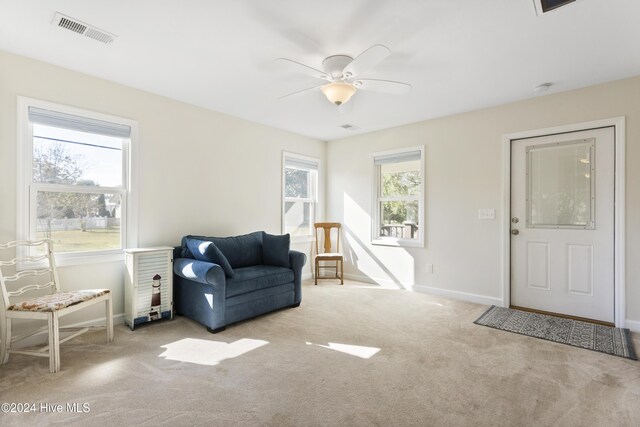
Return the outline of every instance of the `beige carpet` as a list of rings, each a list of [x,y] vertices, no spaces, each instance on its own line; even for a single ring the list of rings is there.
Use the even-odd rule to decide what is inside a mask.
[[[590,351],[482,327],[471,323],[488,307],[416,293],[380,289],[351,281],[342,287],[328,281],[316,286],[304,284],[302,305],[238,324],[215,336],[186,318],[149,324],[132,332],[123,326],[117,327],[114,344],[103,345],[103,333],[90,333],[62,345],[62,372],[49,375],[47,360],[15,355],[0,370],[0,402],[31,402],[56,404],[89,403],[89,413],[21,414],[0,414],[0,425],[177,425],[270,426],[456,425],[638,425],[640,421],[640,363]],[[634,334],[635,347],[640,349],[638,334]]]

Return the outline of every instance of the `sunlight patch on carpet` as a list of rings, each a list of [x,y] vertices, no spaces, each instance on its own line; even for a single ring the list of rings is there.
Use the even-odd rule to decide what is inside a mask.
[[[381,350],[380,348],[336,343],[329,342],[328,345],[315,344],[308,342],[305,343],[308,345],[312,345],[333,350],[353,356],[359,357],[365,359],[369,359],[379,352]]]
[[[171,360],[203,365],[213,366],[218,364],[224,360],[236,358],[268,344],[267,341],[251,339],[241,339],[231,343],[221,342],[190,338],[184,339],[161,346],[167,350],[158,356]]]
[[[122,370],[124,364],[122,360],[119,358],[116,359],[96,364],[86,369],[78,379],[78,384],[85,384],[86,382],[90,382],[96,386],[106,384],[112,382],[116,373]]]

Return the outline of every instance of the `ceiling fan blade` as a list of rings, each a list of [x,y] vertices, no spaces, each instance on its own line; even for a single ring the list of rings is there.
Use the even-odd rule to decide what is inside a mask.
[[[279,58],[275,60],[279,63],[282,63],[287,65],[294,69],[298,72],[301,72],[307,75],[318,78],[326,80],[330,80],[330,76],[326,74],[326,73],[322,71],[306,65],[286,58]]]
[[[353,85],[358,89],[387,93],[396,94],[402,94],[406,93],[410,91],[412,87],[410,84],[401,82],[385,80],[369,79],[359,79],[355,81],[354,80]]]
[[[363,52],[350,62],[343,70],[343,75],[347,78],[358,76],[372,68],[390,55],[391,51],[386,47],[382,45],[374,45]]]
[[[321,88],[321,87],[325,85],[318,85],[316,86],[300,90],[277,98],[279,100],[293,96],[309,91],[313,91],[312,90]]]

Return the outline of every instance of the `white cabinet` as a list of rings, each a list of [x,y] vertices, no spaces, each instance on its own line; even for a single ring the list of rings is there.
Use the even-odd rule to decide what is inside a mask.
[[[173,248],[168,246],[161,247],[126,249],[125,254],[126,271],[125,276],[125,323],[133,330],[136,325],[159,319],[173,319]]]

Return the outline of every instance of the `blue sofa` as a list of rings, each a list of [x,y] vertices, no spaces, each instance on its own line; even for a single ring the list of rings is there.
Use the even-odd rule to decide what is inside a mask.
[[[306,261],[306,255],[300,252],[289,250],[289,235],[275,236],[262,232],[255,232],[249,234],[225,238],[188,235],[182,238],[181,246],[174,249],[174,307],[177,314],[181,314],[206,326],[209,332],[215,333],[223,330],[230,324],[287,307],[298,307],[301,301],[301,283],[302,269]]]

